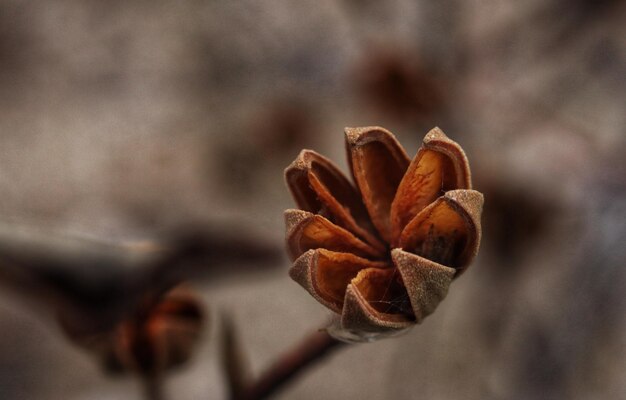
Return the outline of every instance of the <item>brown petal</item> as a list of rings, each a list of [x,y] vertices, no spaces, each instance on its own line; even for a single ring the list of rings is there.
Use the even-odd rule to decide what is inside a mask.
[[[345,128],[347,150],[352,172],[356,183],[373,223],[383,239],[389,243],[391,238],[390,213],[391,205],[399,185],[410,161],[404,150],[391,133],[383,128],[377,127],[366,127],[364,128]]]
[[[321,248],[333,251],[352,253],[359,256],[373,258],[381,258],[383,254],[359,239],[350,232],[334,224],[324,217],[300,210],[296,210],[291,209],[285,211],[286,235],[287,249],[290,257],[293,261],[308,250],[313,249]]]
[[[392,242],[395,247],[403,229],[421,210],[447,191],[457,189],[471,189],[471,179],[468,161],[461,147],[455,142],[451,140],[438,128],[434,128],[425,136],[422,146],[413,160],[399,186],[391,208]]]
[[[374,308],[356,284],[350,284],[347,288],[341,320],[341,324],[342,328],[358,335],[363,332],[380,333],[405,329],[413,325],[415,322],[405,314],[393,314],[383,313]],[[360,286],[367,290],[368,283],[363,281],[363,276],[359,278],[354,279],[361,279]],[[368,271],[367,276],[372,273]]]
[[[450,284],[456,272],[453,268],[446,267],[424,258],[404,251],[400,249],[393,249],[391,253],[393,261],[400,273],[410,300],[416,320],[419,323],[427,316],[432,313],[440,302],[445,298]]]
[[[301,209],[316,214],[322,214],[333,222],[349,230],[378,249],[384,250],[385,246],[373,233],[373,228],[359,194],[348,180],[330,160],[311,150],[303,150],[296,159],[285,171],[286,182],[296,202]]]
[[[342,311],[346,289],[351,280],[362,270],[368,268],[387,268],[391,266],[384,262],[375,262],[347,253],[339,253],[321,249],[307,251],[295,261],[289,272],[291,278],[303,287],[321,303],[337,313]]]
[[[469,264],[476,254],[480,243],[481,233],[480,216],[482,211],[483,197],[481,193],[473,190],[454,190],[446,193],[420,212],[406,227],[401,234],[399,242],[401,248],[438,263],[457,269],[457,275],[461,273]]]

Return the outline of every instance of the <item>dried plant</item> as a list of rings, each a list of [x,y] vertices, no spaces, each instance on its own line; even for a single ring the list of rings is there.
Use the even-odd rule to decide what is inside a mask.
[[[330,328],[307,336],[256,379],[251,379],[245,367],[243,348],[236,341],[234,323],[225,319],[223,363],[232,398],[239,399],[266,399],[309,366],[340,348],[344,341],[370,341],[404,332],[430,314],[447,294],[450,283],[468,267],[478,251],[481,235],[482,194],[472,189],[468,162],[462,148],[436,127],[428,133],[412,162],[393,135],[382,127],[346,128],[346,142],[349,164],[356,187],[325,157],[305,149],[285,172],[287,183],[300,209],[286,210],[288,253],[294,263],[289,274],[321,303],[340,316]],[[132,372],[144,380],[147,398],[162,399],[164,393],[162,387],[167,371],[190,358],[203,326],[203,314],[198,298],[177,285],[211,270],[209,266],[245,260],[259,262],[275,259],[275,252],[259,243],[213,235],[201,230],[189,229],[166,241],[137,245],[112,246],[72,239],[64,246],[50,241],[56,236],[27,234],[22,238],[15,238],[15,232],[0,241],[1,277],[10,285],[42,289],[41,298],[54,299],[52,306],[64,331],[71,341],[95,355],[109,372]]]
[[[427,134],[419,151],[412,161],[391,133],[380,127],[346,128],[346,141],[349,163],[356,189],[331,161],[313,151],[304,150],[285,171],[286,181],[300,209],[285,211],[287,231],[286,238],[289,255],[295,261],[289,275],[324,305],[341,316],[330,332],[333,336],[346,340],[367,341],[401,332],[420,322],[433,311],[447,293],[450,283],[468,267],[478,251],[481,235],[482,194],[471,189],[471,179],[468,161],[461,147],[436,127]]]
[[[147,296],[137,309],[119,322],[112,330],[95,334],[87,334],[62,320],[62,326],[70,339],[75,343],[93,353],[99,358],[107,371],[115,373],[135,372],[145,376],[159,374],[188,360],[199,337],[204,319],[204,313],[197,296],[187,289],[177,287],[164,294],[156,296]]]

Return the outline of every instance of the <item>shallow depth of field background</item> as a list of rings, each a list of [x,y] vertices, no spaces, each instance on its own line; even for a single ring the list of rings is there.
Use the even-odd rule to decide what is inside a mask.
[[[437,312],[405,336],[340,351],[280,392],[279,399],[626,399],[626,9],[620,1],[376,1],[341,0],[205,2],[143,1],[0,1],[0,219],[112,240],[143,237],[185,223],[203,224],[221,232],[245,232],[280,247],[284,238],[282,211],[294,205],[283,183],[283,170],[303,147],[318,150],[346,170],[343,127],[381,125],[393,131],[412,157],[427,131],[437,125],[465,148],[472,167],[475,188],[485,193],[484,243],[473,267],[456,282]],[[194,283],[211,317],[196,356],[168,378],[167,391],[171,399],[220,399],[226,394],[217,361],[220,312],[232,314],[255,374],[302,335],[322,325],[329,313],[287,277],[287,257],[278,266],[231,274],[227,264],[219,274]],[[106,377],[91,357],[68,343],[49,314],[11,291],[0,291],[0,399],[132,399],[141,396],[136,381]]]

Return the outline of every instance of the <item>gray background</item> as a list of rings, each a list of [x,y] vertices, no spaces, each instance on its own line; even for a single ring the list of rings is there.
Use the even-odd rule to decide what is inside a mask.
[[[303,1],[177,2],[159,1],[0,1],[0,215],[3,220],[109,239],[134,238],[189,221],[227,230],[244,230],[282,247],[283,231],[282,211],[292,206],[281,173],[301,148],[314,148],[344,167],[343,126],[381,125],[393,131],[412,156],[425,133],[436,124],[467,150],[477,189],[486,193],[484,243],[476,263],[453,287],[435,314],[405,336],[342,350],[282,391],[280,399],[626,399],[626,278],[624,241],[626,237],[625,127],[626,119],[626,12],[621,2],[559,1]],[[329,313],[287,277],[288,260],[274,269],[228,275],[195,283],[212,316],[194,360],[168,378],[167,392],[172,399],[224,399],[225,389],[217,361],[219,312],[232,314],[255,374],[279,353],[325,321]],[[135,381],[106,377],[91,357],[69,344],[45,310],[7,291],[0,293],[0,399],[102,399],[141,398]],[[365,83],[386,67],[405,71],[422,101],[405,107],[394,78],[383,80],[382,88]]]

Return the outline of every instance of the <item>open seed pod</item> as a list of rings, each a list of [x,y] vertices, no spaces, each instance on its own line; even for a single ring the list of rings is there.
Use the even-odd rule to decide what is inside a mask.
[[[482,194],[471,189],[471,177],[468,161],[461,147],[436,127],[427,134],[416,156],[411,161],[391,132],[379,127],[346,128],[346,143],[349,163],[355,186],[326,158],[310,150],[303,150],[297,158],[285,171],[286,182],[299,208],[285,211],[287,251],[294,262],[289,275],[320,302],[338,315],[337,321],[328,331],[337,338],[353,341],[370,341],[382,337],[395,335],[420,322],[433,311],[446,295],[451,282],[469,266],[478,251],[481,235],[480,219],[483,202]]]

